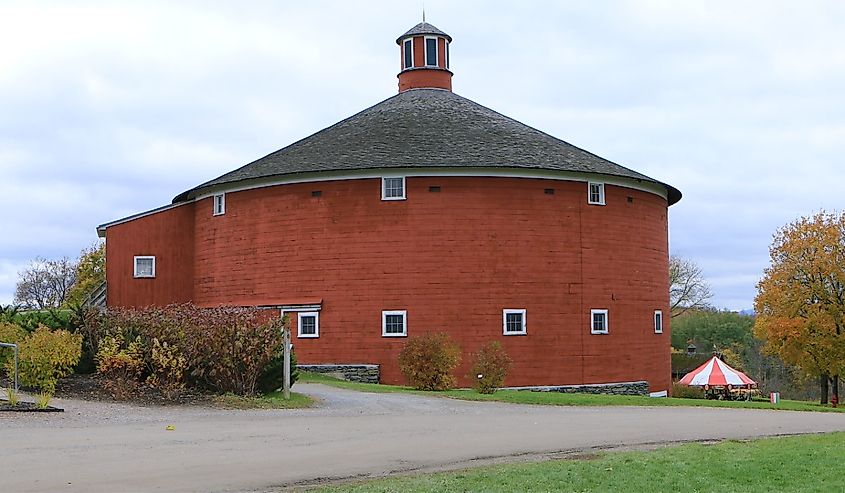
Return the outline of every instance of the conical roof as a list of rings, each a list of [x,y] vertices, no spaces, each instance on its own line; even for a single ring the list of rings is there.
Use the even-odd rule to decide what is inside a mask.
[[[676,188],[619,165],[517,121],[449,91],[440,89],[414,89],[402,92],[329,127],[240,168],[185,192],[175,198],[174,203],[192,199],[211,187],[218,188],[236,184],[245,184],[270,178],[303,173],[401,168],[511,168],[588,173],[621,177],[653,183],[666,188],[670,206],[681,199],[681,193]]]
[[[729,366],[716,356],[715,356],[694,370],[685,375],[678,383],[689,386],[725,386],[730,385],[735,387],[756,386],[756,382],[751,379],[742,372]]]
[[[451,36],[432,25],[424,21],[423,21],[412,28],[405,33],[396,40],[397,44],[400,44],[403,39],[410,36],[429,35],[439,35],[445,37],[450,43],[452,40]]]

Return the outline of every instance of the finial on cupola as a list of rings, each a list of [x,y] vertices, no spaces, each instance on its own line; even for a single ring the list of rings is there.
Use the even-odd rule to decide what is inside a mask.
[[[453,74],[449,69],[450,58],[449,49],[452,37],[425,21],[425,12],[423,7],[423,21],[412,28],[396,40],[400,48],[401,66],[401,71],[398,75],[400,92],[410,89],[421,88],[437,88],[452,90],[451,79]]]

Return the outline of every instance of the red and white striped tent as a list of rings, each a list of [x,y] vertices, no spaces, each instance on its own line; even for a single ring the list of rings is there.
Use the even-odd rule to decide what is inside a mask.
[[[698,386],[742,388],[755,388],[757,384],[744,373],[733,368],[725,363],[716,356],[715,356],[694,370],[685,375],[678,383],[689,386]]]

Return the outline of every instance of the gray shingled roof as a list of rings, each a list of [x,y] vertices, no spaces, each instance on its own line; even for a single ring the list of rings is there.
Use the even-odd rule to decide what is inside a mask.
[[[422,35],[430,34],[444,36],[450,43],[452,40],[451,36],[442,31],[430,24],[425,22],[421,22],[412,28],[396,40],[397,44],[400,44],[403,39],[409,36]]]
[[[185,192],[174,198],[174,203],[192,199],[209,187],[300,173],[400,168],[433,168],[454,167],[477,168],[526,168],[542,170],[580,172],[624,177],[658,184],[666,188],[670,205],[681,199],[681,193],[675,188],[595,155],[496,112],[447,90],[439,89],[413,89],[398,94],[340,122],[240,168]]]

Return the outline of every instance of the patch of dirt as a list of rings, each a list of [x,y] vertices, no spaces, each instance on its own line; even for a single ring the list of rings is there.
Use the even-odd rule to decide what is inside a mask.
[[[119,402],[146,405],[198,405],[207,406],[213,404],[213,395],[186,390],[174,398],[168,398],[158,389],[145,385],[140,386],[136,396],[126,399],[117,399],[103,386],[100,378],[95,374],[84,375],[74,374],[62,379],[58,382],[54,396],[61,398],[67,398],[94,401]]]
[[[597,460],[603,457],[602,455],[597,453],[589,453],[583,452],[585,453],[576,453],[569,455],[564,456],[562,460],[581,461]]]
[[[34,402],[19,401],[14,407],[6,401],[0,401],[0,412],[62,412],[65,410],[50,406],[43,408],[38,408]]]

